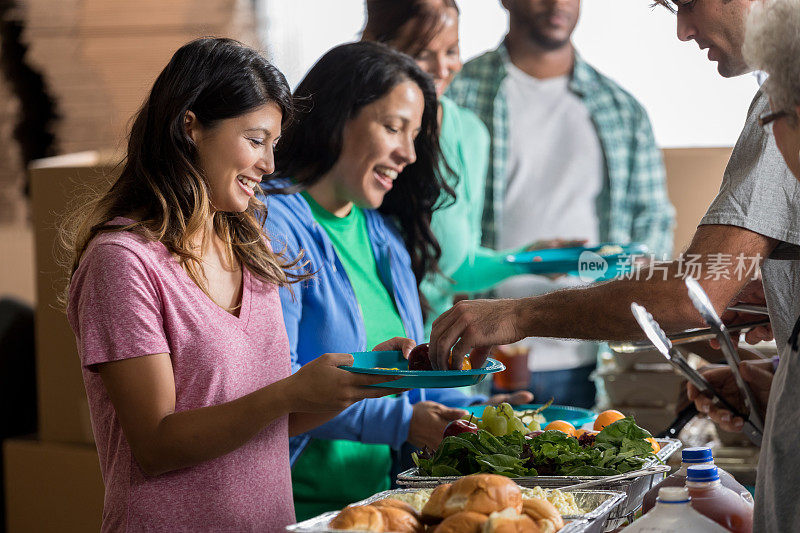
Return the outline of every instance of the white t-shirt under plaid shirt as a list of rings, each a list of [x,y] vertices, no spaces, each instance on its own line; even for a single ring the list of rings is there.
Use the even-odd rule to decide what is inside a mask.
[[[665,173],[660,151],[655,142],[649,120],[643,107],[629,93],[588,65],[576,52],[568,86],[588,110],[602,149],[604,160],[603,187],[596,201],[600,240],[606,242],[643,242],[657,255],[669,255],[672,250],[672,230],[674,223],[674,211],[667,194]],[[503,83],[508,74],[506,66],[510,62],[505,45],[467,62],[448,89],[447,95],[458,104],[475,112],[488,128],[491,136],[490,162],[487,174],[482,229],[483,245],[498,249],[498,234],[502,218],[508,174],[506,168],[509,137],[508,107]]]
[[[599,227],[596,204],[603,185],[604,168],[601,146],[588,110],[577,96],[568,89],[568,76],[543,79],[536,79],[509,63],[505,66],[509,74],[503,82],[509,116],[506,190],[498,239],[500,249],[518,248],[535,241],[558,238],[586,240],[591,245],[599,242]],[[528,367],[534,371],[560,370],[594,364],[597,351],[596,344],[558,339],[530,339],[526,342],[532,349]],[[517,298],[548,292],[574,284],[575,279],[551,280],[542,276],[524,275],[508,279],[496,289],[497,296]]]

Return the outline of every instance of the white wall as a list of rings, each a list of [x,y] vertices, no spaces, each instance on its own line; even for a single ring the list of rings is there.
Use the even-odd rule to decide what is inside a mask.
[[[585,59],[634,94],[642,103],[650,115],[658,143],[664,147],[709,146],[733,146],[742,126],[748,105],[758,86],[752,74],[733,79],[723,79],[694,42],[684,44],[675,37],[675,17],[663,8],[651,9],[651,0],[583,0],[580,22],[574,35],[576,46]],[[334,45],[357,39],[364,24],[364,0],[256,0],[262,22],[262,36],[272,60],[285,74],[293,88],[318,57]],[[497,46],[505,32],[507,17],[498,0],[458,0],[461,11],[461,50],[465,60]]]

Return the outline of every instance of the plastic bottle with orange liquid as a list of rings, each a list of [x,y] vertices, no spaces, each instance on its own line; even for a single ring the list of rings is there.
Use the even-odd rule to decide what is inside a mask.
[[[680,468],[675,472],[650,489],[645,495],[643,499],[642,513],[646,513],[654,507],[660,487],[681,487],[685,486],[688,466],[697,465],[714,465],[712,451],[710,447],[691,447],[682,449],[682,462]],[[731,474],[718,467],[718,474],[722,485],[732,490],[752,505],[753,501],[752,497],[747,489],[737,481]]]
[[[716,522],[733,533],[752,533],[753,523],[753,506],[739,494],[721,484],[717,467],[713,465],[694,465],[687,468],[687,476],[686,487],[689,493],[692,508]]]

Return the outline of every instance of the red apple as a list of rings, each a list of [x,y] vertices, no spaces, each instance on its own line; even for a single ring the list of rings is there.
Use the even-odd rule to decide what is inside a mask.
[[[408,366],[409,370],[433,370],[429,357],[429,343],[418,344],[410,353],[408,360]]]
[[[464,419],[459,419],[449,423],[444,430],[443,437],[458,435],[462,433],[477,433],[478,429],[477,425]]]

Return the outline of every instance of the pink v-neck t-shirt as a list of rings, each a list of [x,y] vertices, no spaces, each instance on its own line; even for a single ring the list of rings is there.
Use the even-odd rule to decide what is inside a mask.
[[[102,531],[283,531],[285,526],[294,522],[288,443],[288,416],[277,419],[244,445],[230,453],[198,465],[155,476],[146,476],[133,456],[96,365],[119,360],[169,352],[173,368],[176,393],[176,412],[227,403],[291,375],[288,343],[277,287],[263,282],[243,268],[242,306],[238,318],[219,307],[192,281],[162,243],[147,241],[129,231],[101,234],[92,240],[70,284],[68,317],[76,337],[105,488]],[[123,219],[115,219],[112,224],[125,223]]]

